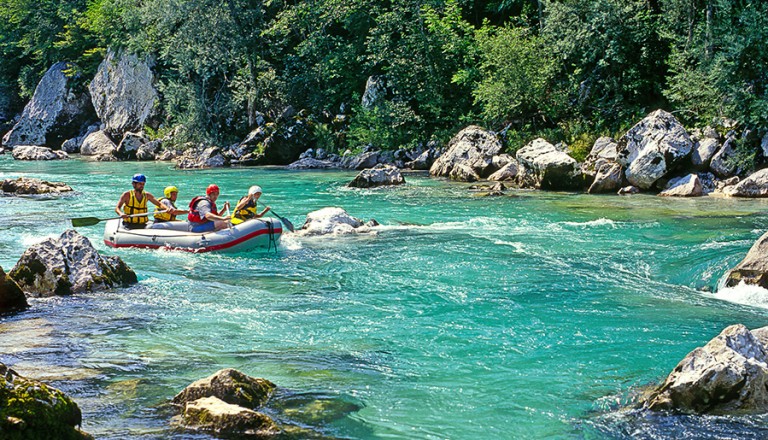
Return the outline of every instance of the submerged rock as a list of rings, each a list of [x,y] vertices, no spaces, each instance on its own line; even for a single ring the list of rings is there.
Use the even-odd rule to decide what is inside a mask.
[[[76,428],[82,423],[82,415],[78,405],[62,392],[41,382],[21,376],[0,362],[0,437],[10,440],[41,439],[80,440],[92,439],[92,437]]]
[[[768,411],[768,355],[765,347],[755,335],[742,325],[734,325],[728,327],[703,347],[696,348],[679,363],[661,386],[656,389],[642,401],[643,408],[654,410],[673,410],[685,413],[708,414],[725,414],[733,412],[762,413]],[[765,327],[754,331],[759,334],[768,331]]]
[[[366,224],[360,219],[350,216],[344,209],[337,207],[326,207],[309,213],[304,224],[295,234],[303,236],[333,234],[337,235],[360,232],[369,232],[372,226],[379,225],[372,219]]]
[[[30,178],[20,177],[16,179],[4,179],[0,185],[3,192],[15,194],[47,194],[52,193],[56,194],[64,192],[70,192],[74,191],[71,187],[62,182],[50,182],[35,178]]]
[[[138,281],[136,275],[118,256],[102,257],[95,249],[87,238],[72,230],[66,230],[58,239],[50,238],[27,249],[9,274],[25,292],[38,296],[66,295],[121,286],[125,287]]]

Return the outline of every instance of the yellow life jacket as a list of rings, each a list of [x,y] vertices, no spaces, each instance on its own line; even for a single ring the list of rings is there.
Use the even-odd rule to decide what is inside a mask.
[[[160,212],[168,209],[164,205],[162,208],[156,206],[153,214],[156,223],[164,222],[169,221],[176,221],[176,216],[171,214],[170,212]],[[170,199],[164,197],[159,200],[163,206],[163,200],[168,200],[173,208],[173,209],[177,209],[175,205]]]
[[[256,218],[257,214],[257,207],[255,202],[250,201],[239,210],[233,213],[231,219],[233,225],[239,224],[249,219]],[[249,196],[247,196],[240,199],[241,201]]]
[[[128,215],[140,214],[147,213],[147,197],[145,192],[144,196],[140,202],[136,199],[135,190],[129,191],[130,195],[128,203],[123,207],[123,211]],[[142,216],[138,217],[131,217],[123,219],[123,223],[134,224],[145,224],[149,221],[147,216]]]

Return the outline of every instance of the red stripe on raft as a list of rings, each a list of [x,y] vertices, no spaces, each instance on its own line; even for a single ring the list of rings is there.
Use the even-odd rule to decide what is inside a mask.
[[[116,244],[105,239],[104,243],[108,246],[116,248],[128,248],[155,249],[166,248],[170,250],[179,250],[188,252],[199,253],[214,251],[229,248],[260,235],[269,233],[269,229],[262,229],[228,242],[217,245],[200,248],[174,247],[164,245],[136,244]],[[282,228],[274,228],[273,233],[282,233]]]

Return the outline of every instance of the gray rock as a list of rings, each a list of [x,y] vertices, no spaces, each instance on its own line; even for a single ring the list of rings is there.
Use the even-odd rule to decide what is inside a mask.
[[[382,75],[375,75],[369,77],[366,83],[366,87],[361,102],[362,107],[366,109],[371,109],[385,99],[387,93],[386,84],[386,77]]]
[[[295,232],[297,235],[302,236],[329,235],[340,235],[354,233],[362,233],[371,232],[371,228],[365,225],[363,221],[349,215],[344,209],[336,207],[326,207],[309,213],[305,222],[301,228]]]
[[[13,279],[7,276],[1,266],[0,269],[0,313],[22,310],[29,307],[26,297],[21,289]]]
[[[717,153],[712,158],[710,164],[710,169],[716,176],[722,179],[730,177],[739,172],[738,168],[734,160],[736,153],[734,146],[735,138],[733,137],[729,137]]]
[[[66,230],[58,239],[50,238],[27,249],[9,274],[25,292],[37,296],[65,295],[129,285],[137,282],[136,274],[118,257],[102,257],[95,249],[87,238],[72,230]]]
[[[240,161],[241,165],[287,165],[297,160],[302,153],[306,150],[306,146],[312,142],[313,136],[307,119],[302,116],[302,111],[298,116],[287,118],[280,118],[278,124],[269,123],[253,131],[241,144],[249,146],[251,153],[242,157]]]
[[[731,197],[746,197],[755,198],[768,197],[768,168],[756,172],[735,184],[722,189],[722,194]]]
[[[613,193],[620,189],[624,181],[624,178],[621,165],[617,163],[614,162],[610,163],[604,163],[597,171],[594,181],[587,191],[591,194],[604,193]]]
[[[520,170],[520,166],[519,162],[515,159],[511,158],[512,160],[497,171],[492,174],[488,177],[488,180],[493,181],[516,181],[518,177]]]
[[[181,169],[194,169],[213,168],[229,166],[230,164],[229,160],[222,154],[221,148],[213,146],[205,148],[201,151],[194,148],[187,149],[182,156],[177,161],[176,168]]]
[[[13,148],[20,145],[45,146],[58,148],[65,140],[76,136],[87,122],[93,119],[93,109],[90,104],[90,99],[86,93],[76,94],[71,87],[72,80],[63,72],[73,66],[64,62],[60,62],[53,65],[46,73],[37,86],[31,100],[25,107],[20,119],[8,133],[3,138],[3,146]]]
[[[115,152],[115,156],[122,160],[131,160],[136,159],[138,150],[145,144],[149,142],[143,132],[136,133],[132,132],[126,132],[124,135]]]
[[[630,183],[643,189],[651,188],[657,180],[663,177],[688,157],[693,147],[693,143],[685,129],[673,115],[662,110],[658,110],[650,114],[631,129],[619,140],[617,161],[626,167],[625,176]]]
[[[468,126],[450,140],[446,152],[436,159],[430,169],[430,175],[446,177],[455,176],[472,176],[485,177],[497,170],[493,168],[493,157],[499,154],[502,147],[501,143],[494,134],[477,126]],[[453,171],[460,166],[471,169],[471,173],[460,170]]]
[[[111,138],[103,131],[99,130],[90,134],[84,139],[80,149],[81,156],[114,156],[117,148]]]
[[[151,114],[158,96],[153,84],[154,78],[148,62],[140,59],[135,55],[109,49],[94,78],[89,85],[92,102],[98,116],[105,125],[104,130],[116,139],[121,139],[125,132],[141,130]]]
[[[629,185],[631,186],[621,187],[617,193],[619,195],[630,195],[637,194],[641,192],[639,188],[635,186]]]
[[[710,162],[720,146],[719,142],[717,140],[710,137],[706,137],[695,144],[694,148],[691,155],[691,162],[695,169],[706,169],[709,165]]]
[[[694,174],[688,174],[690,175],[671,179],[668,183],[667,188],[659,194],[659,196],[674,197],[698,197],[704,195],[703,188],[698,175]]]
[[[436,158],[437,154],[436,149],[427,149],[421,153],[415,158],[411,161],[405,163],[404,166],[411,169],[416,170],[429,170],[433,164]]]
[[[752,246],[743,260],[733,269],[726,274],[726,287],[732,287],[737,285],[742,282],[748,285],[756,285],[768,289],[768,233],[764,233]]]
[[[69,154],[79,153],[83,143],[86,137],[91,134],[100,130],[98,123],[93,125],[89,126],[83,134],[73,138],[68,139],[61,144],[61,150]]]
[[[349,183],[348,187],[367,188],[385,186],[400,185],[406,183],[399,169],[390,165],[378,164],[370,169],[363,170]]]
[[[535,182],[534,186],[538,188],[556,190],[581,188],[583,183],[580,169],[576,160],[563,151],[559,150],[552,144],[541,138],[537,138],[517,151],[516,156],[521,165],[532,172]]]
[[[35,178],[20,177],[16,179],[7,179],[3,180],[0,186],[3,192],[13,194],[48,194],[52,193],[57,194],[74,191],[71,187],[62,182],[50,182]]]
[[[597,171],[603,164],[617,161],[618,151],[618,144],[612,137],[603,136],[596,140],[590,152],[584,161],[583,168],[589,171]]]
[[[287,169],[299,170],[306,169],[322,169],[337,168],[337,164],[326,160],[318,160],[313,158],[307,157],[294,162],[287,166]]]
[[[454,165],[448,177],[452,180],[466,182],[474,182],[480,180],[480,176],[476,173],[474,169],[469,166],[462,163]]]
[[[159,153],[162,148],[162,141],[158,139],[142,144],[136,152],[136,159],[140,161],[148,161],[155,160]]]
[[[675,368],[663,384],[651,393],[642,403],[645,408],[652,410],[673,410],[685,413],[705,414],[750,413],[764,413],[768,408],[768,356],[765,348],[760,342],[745,326],[739,324],[728,327],[703,347],[694,349]]]
[[[18,145],[13,150],[12,154],[14,159],[19,160],[55,160],[68,159],[69,157],[66,152],[59,150],[52,150],[47,147],[38,146]]]
[[[357,155],[344,157],[341,162],[341,167],[354,170],[361,170],[374,167],[379,162],[380,156],[380,151],[370,151],[368,152],[363,152]]]

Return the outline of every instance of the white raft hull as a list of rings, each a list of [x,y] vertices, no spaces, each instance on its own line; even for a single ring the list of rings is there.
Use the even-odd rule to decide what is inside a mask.
[[[282,232],[282,224],[276,219],[268,218],[250,220],[234,226],[219,231],[200,233],[188,232],[188,223],[179,221],[164,223],[164,229],[151,228],[130,230],[122,227],[122,220],[116,219],[107,221],[104,232],[104,243],[108,246],[116,248],[135,248],[176,250],[199,253],[204,252],[238,252],[261,248],[265,249],[276,248]]]

